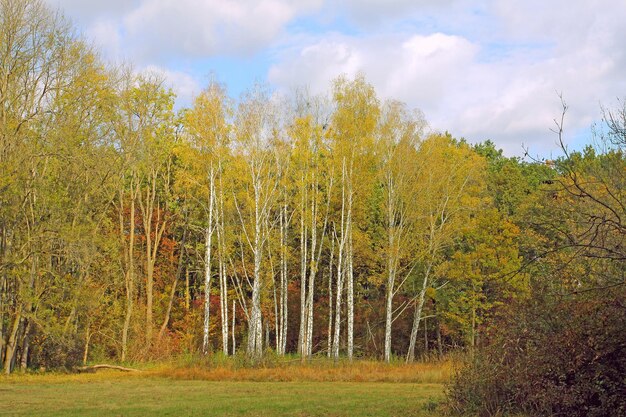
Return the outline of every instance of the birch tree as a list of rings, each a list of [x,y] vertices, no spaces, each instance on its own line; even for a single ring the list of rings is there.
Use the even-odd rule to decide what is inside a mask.
[[[413,322],[406,360],[410,362],[414,361],[418,329],[421,321],[428,288],[430,287],[434,269],[441,260],[442,251],[452,243],[454,237],[460,234],[460,228],[464,221],[479,207],[484,195],[484,159],[473,152],[467,144],[455,142],[448,136],[435,135],[422,142],[417,156],[426,169],[422,169],[417,184],[417,192],[420,197],[419,205],[416,210],[418,230],[423,231],[417,236],[418,252],[418,259],[420,263],[420,276],[416,283],[417,293],[414,298],[414,307]]]
[[[279,263],[278,268],[278,293],[276,289],[276,274],[272,265],[274,301],[275,331],[275,350],[280,355],[284,355],[286,351],[289,313],[288,308],[288,289],[289,281],[288,266],[290,254],[290,249],[288,244],[289,234],[293,216],[293,199],[291,192],[293,188],[292,177],[294,169],[292,162],[292,144],[286,136],[284,139],[275,141],[274,147],[278,186],[273,223],[277,224],[278,230]]]
[[[328,156],[324,141],[324,130],[323,125],[315,121],[311,113],[300,117],[296,117],[290,130],[290,135],[294,143],[294,157],[295,171],[298,175],[296,181],[298,212],[300,223],[300,262],[301,268],[300,297],[300,326],[298,350],[303,358],[311,356],[313,344],[313,325],[314,319],[313,310],[315,291],[315,284],[317,276],[328,224],[330,199],[333,187],[333,177],[327,166]]]
[[[352,81],[342,78],[337,79],[334,85],[333,98],[335,107],[331,123],[333,143],[332,150],[335,160],[336,178],[341,178],[340,212],[339,225],[337,269],[337,300],[335,308],[336,317],[335,321],[334,356],[338,356],[340,328],[341,299],[344,280],[347,288],[347,354],[349,359],[353,358],[354,344],[354,251],[353,233],[355,208],[355,197],[362,197],[367,191],[368,177],[366,173],[373,162],[370,158],[380,111],[378,99],[372,86],[367,83],[361,75]]]
[[[230,119],[232,115],[232,108],[223,86],[214,81],[195,99],[194,107],[185,114],[185,120],[191,147],[187,160],[188,172],[191,174],[180,179],[193,190],[197,200],[205,215],[204,230],[204,307],[202,352],[207,355],[209,348],[210,318],[210,299],[213,261],[212,250],[214,245],[213,236],[217,235],[218,272],[220,293],[220,315],[222,331],[222,350],[227,356],[229,343],[228,298],[228,290],[226,273],[225,244],[225,224],[223,179],[223,168],[226,161],[227,148],[231,131]]]
[[[411,259],[416,254],[412,243],[414,228],[413,213],[416,208],[416,203],[420,196],[415,193],[418,172],[421,166],[417,153],[418,140],[424,125],[423,118],[418,114],[411,115],[400,102],[390,102],[385,105],[380,127],[378,150],[380,154],[381,167],[379,175],[384,194],[385,227],[387,236],[386,249],[385,325],[384,360],[389,363],[391,357],[392,325],[394,318],[393,300],[415,268],[415,261]]]
[[[261,293],[264,287],[263,268],[264,247],[268,238],[266,225],[271,212],[278,185],[272,152],[270,148],[273,135],[275,135],[275,124],[272,118],[272,105],[266,92],[259,86],[246,93],[242,99],[237,112],[235,135],[238,163],[246,177],[240,178],[241,184],[235,203],[241,225],[241,229],[245,243],[251,251],[253,259],[252,290],[248,333],[247,356],[256,361],[262,356],[263,344]]]

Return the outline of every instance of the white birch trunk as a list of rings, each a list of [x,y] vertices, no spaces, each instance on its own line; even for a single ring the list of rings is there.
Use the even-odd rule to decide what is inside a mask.
[[[418,331],[424,304],[426,292],[428,285],[430,272],[432,267],[432,262],[430,262],[424,274],[424,277],[418,299],[416,301],[416,305],[414,313],[414,317],[412,329],[410,339],[409,349],[407,353],[406,362],[409,363],[414,361],[415,357],[415,348],[417,339],[417,335]]]
[[[352,191],[350,186],[348,198],[347,236],[348,241],[346,249],[347,273],[347,326],[348,333],[347,348],[347,352],[349,360],[353,360],[354,340],[354,284],[353,261],[352,223]]]
[[[272,290],[273,290],[274,311],[275,339],[275,346],[274,346],[276,354],[280,354],[279,350],[280,340],[279,327],[280,329],[280,319],[278,311],[278,304],[279,304],[277,295],[276,286],[276,281],[274,278],[273,286]],[[280,270],[279,273],[280,276]],[[280,287],[280,282],[279,285]]]
[[[225,232],[224,219],[223,196],[223,189],[221,185],[221,177],[220,180],[220,190],[218,210],[218,221],[219,223],[217,229],[218,245],[218,262],[220,286],[220,312],[222,328],[222,348],[225,355],[229,355],[229,318],[228,289],[225,256],[225,240],[224,236]]]
[[[390,362],[391,356],[391,352],[393,312],[393,299],[395,292],[395,286],[398,262],[399,258],[399,243],[401,230],[397,230],[396,225],[396,195],[394,187],[394,183],[391,172],[387,173],[387,226],[388,240],[387,263],[386,309],[385,316],[385,335],[384,358],[385,362]]]
[[[327,355],[329,359],[332,354],[332,346],[333,312],[333,293],[332,289],[333,279],[333,263],[335,240],[336,236],[333,236],[332,239],[330,256],[329,265],[328,290],[328,303],[329,307],[328,320],[328,330],[327,351]]]
[[[279,218],[280,228],[280,268],[279,275],[280,279],[279,288],[279,295],[277,319],[277,337],[276,350],[279,355],[284,355],[286,350],[287,320],[287,241],[287,215],[286,192],[284,194],[285,202],[282,206]]]
[[[232,314],[232,354],[235,355],[236,353],[236,344],[235,327],[236,321],[235,323],[236,317],[236,301],[237,300],[233,299]]]
[[[209,175],[209,213],[208,224],[205,233],[205,270],[204,293],[205,300],[204,305],[203,339],[203,354],[208,354],[209,347],[210,303],[211,268],[211,253],[213,229],[214,190],[214,174],[213,167],[211,167]]]
[[[386,308],[385,331],[385,337],[384,358],[385,362],[389,363],[391,358],[392,327],[393,301],[394,288],[395,276],[395,271],[389,270],[388,272],[388,276],[386,292]]]
[[[282,354],[286,353],[287,336],[288,328],[288,274],[287,251],[288,218],[287,217],[287,205],[285,202],[284,209],[284,228],[285,226],[283,237],[284,238],[282,255],[281,259],[282,265],[282,289],[281,293],[282,297],[282,302],[281,304],[283,309],[282,320],[282,343],[281,350]]]
[[[218,264],[220,285],[220,312],[222,328],[222,348],[224,355],[229,355],[229,337],[228,296],[228,290],[226,273],[223,250],[223,238],[222,233],[218,228],[218,242],[220,245]]]
[[[302,179],[303,188],[302,192],[300,216],[300,239],[301,271],[300,294],[300,320],[298,344],[298,351],[302,357],[306,353],[304,348],[306,327],[306,299],[307,277],[308,243],[308,227],[306,223],[306,211],[307,189],[304,176],[303,174]]]
[[[436,215],[431,215],[430,218],[428,248],[427,252],[429,257],[427,267],[424,276],[421,289],[416,304],[413,325],[411,333],[409,348],[407,355],[406,361],[411,362],[415,360],[414,352],[416,344],[417,334],[425,300],[426,292],[429,284],[430,274],[434,265],[436,253],[441,249],[441,236],[448,220],[446,215],[446,211],[450,197],[446,196],[440,206]]]
[[[252,358],[256,360],[262,356],[263,344],[261,308],[260,303],[260,296],[262,249],[262,231],[261,194],[260,178],[258,178],[259,173],[254,173],[253,178],[255,213],[255,231],[253,248],[254,260],[254,271],[252,291],[252,301],[249,328],[247,354]]]
[[[222,332],[222,346],[223,352],[227,357],[229,353],[229,315],[228,288],[226,268],[226,257],[225,228],[224,194],[224,189],[222,181],[223,171],[220,159],[218,162],[219,184],[219,201],[216,205],[218,225],[217,227],[218,247],[218,262],[220,285],[220,300]]]
[[[222,335],[223,339],[223,351],[225,355],[228,355],[229,349],[229,323],[228,300],[228,287],[227,283],[226,270],[223,261],[221,267],[222,271],[222,285],[223,307],[224,312],[223,317]]]
[[[346,162],[344,157],[342,167],[342,202],[340,228],[340,237],[338,250],[337,267],[337,286],[335,312],[335,325],[333,343],[333,356],[336,361],[339,357],[340,330],[341,326],[341,306],[343,293],[344,273],[344,249],[346,242],[346,233],[345,210],[346,200],[345,196],[346,192]]]
[[[306,319],[306,332],[304,340],[304,346],[303,353],[306,357],[310,357],[312,354],[312,343],[313,321],[313,309],[315,280],[317,269],[316,251],[317,241],[317,190],[317,185],[314,181],[314,189],[312,193],[311,204],[311,249],[310,270],[308,278],[307,310]]]
[[[282,324],[283,314],[283,301],[282,294],[284,275],[283,277],[284,235],[283,216],[282,205],[281,207],[279,217],[279,235],[280,255],[279,268],[278,297],[276,293],[276,286],[274,286],[275,322],[276,339],[275,348],[277,355],[283,355],[282,349],[282,332],[283,328]]]

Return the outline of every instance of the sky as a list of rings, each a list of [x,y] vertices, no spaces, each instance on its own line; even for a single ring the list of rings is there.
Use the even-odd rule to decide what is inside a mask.
[[[226,84],[231,95],[236,97],[256,82],[267,83],[275,92],[288,94],[303,86],[314,94],[328,93],[333,79],[340,75],[351,77],[360,73],[374,86],[381,100],[395,99],[423,112],[432,131],[445,131],[474,143],[490,139],[508,155],[522,155],[527,148],[531,154],[545,157],[558,156],[553,119],[561,117],[561,94],[568,106],[564,139],[573,149],[590,140],[592,125],[601,121],[602,108],[615,108],[626,92],[626,0],[212,0],[45,0],[51,7],[60,9],[99,50],[106,61],[131,63],[139,71],[147,70],[161,74],[177,95],[177,107],[188,107],[212,77]]]

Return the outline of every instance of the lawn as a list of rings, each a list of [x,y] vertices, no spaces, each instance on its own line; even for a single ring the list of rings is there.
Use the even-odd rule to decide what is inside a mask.
[[[438,416],[432,410],[436,402],[443,397],[443,388],[441,383],[304,381],[282,382],[224,381],[170,378],[161,374],[122,374],[107,371],[97,374],[65,375],[21,376],[0,379],[0,415],[7,416],[299,416],[416,416]]]

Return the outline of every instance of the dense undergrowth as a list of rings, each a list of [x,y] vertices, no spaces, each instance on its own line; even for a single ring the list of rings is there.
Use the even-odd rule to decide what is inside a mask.
[[[599,295],[535,299],[512,306],[500,319],[500,325],[494,327],[488,345],[473,356],[455,375],[448,389],[448,403],[451,410],[463,415],[496,416],[522,413],[532,416],[571,417],[613,417],[626,416],[626,333],[623,328],[626,321],[626,307],[622,291]]]

